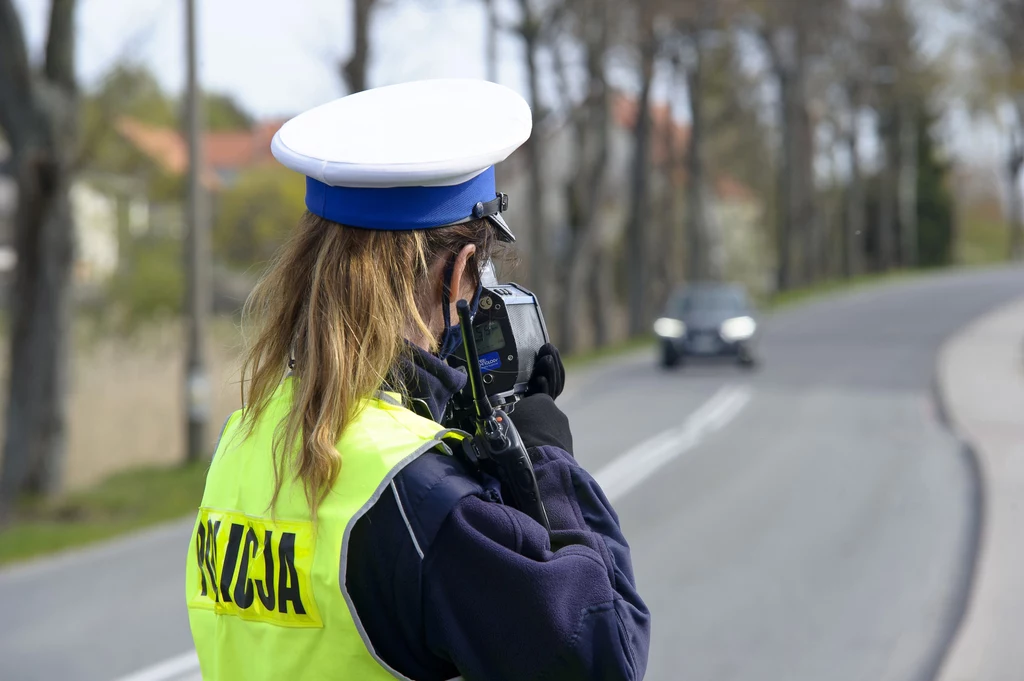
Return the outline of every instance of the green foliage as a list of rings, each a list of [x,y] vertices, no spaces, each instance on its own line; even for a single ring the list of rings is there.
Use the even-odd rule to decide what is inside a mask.
[[[206,93],[204,97],[205,117],[206,129],[213,131],[242,130],[249,130],[253,123],[252,119],[230,95],[219,93]]]
[[[151,167],[151,162],[137,149],[123,138],[115,127],[120,117],[129,117],[150,125],[162,127],[177,127],[176,105],[161,89],[154,76],[143,66],[118,65],[103,80],[98,91],[83,98],[81,110],[82,124],[80,159],[89,168],[112,173],[136,174]]]
[[[179,239],[165,238],[146,238],[131,243],[125,254],[125,265],[110,282],[108,294],[117,322],[128,329],[133,329],[142,323],[176,315],[180,312],[184,293],[184,281],[182,269],[182,245]]]
[[[932,135],[934,117],[924,114],[919,121],[917,203],[918,239],[918,265],[925,267],[945,266],[951,264],[953,257],[953,230],[955,218],[955,203],[949,186],[950,178],[950,165],[939,157]]]
[[[997,201],[993,205],[971,206],[964,214],[958,227],[957,244],[957,261],[965,265],[984,265],[1005,262],[1008,245],[1009,228]]]
[[[164,127],[176,127],[178,118],[175,101],[163,92],[155,77],[146,67],[139,65],[117,65],[104,79],[98,92],[87,99],[102,107],[107,114],[129,116],[147,124]]]
[[[14,524],[0,532],[0,564],[85,544],[161,522],[186,516],[197,508],[201,500],[208,464],[202,462],[181,467],[163,468],[142,468],[113,476],[96,487],[55,502],[28,500],[18,512]]]
[[[937,267],[949,265],[953,263],[954,229],[956,210],[955,201],[950,188],[950,165],[942,156],[934,140],[932,131],[935,124],[935,117],[923,112],[918,119],[917,218],[917,233],[918,265],[922,267]],[[869,228],[865,240],[865,251],[868,263],[872,262],[878,257],[879,237],[881,184],[885,179],[878,173],[867,179],[867,216]],[[899,231],[902,227],[896,215],[896,248],[899,249]]]
[[[272,165],[247,171],[240,176],[238,182],[219,196],[213,238],[215,256],[224,262],[237,267],[246,268],[269,259],[281,244],[305,208],[304,199],[305,188],[301,177],[282,167]]]

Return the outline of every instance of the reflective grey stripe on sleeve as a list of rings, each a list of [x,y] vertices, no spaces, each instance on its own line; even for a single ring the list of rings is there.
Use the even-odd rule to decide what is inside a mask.
[[[391,480],[390,486],[392,490],[399,510],[410,536],[416,551],[422,560],[425,554],[424,553],[420,546],[418,541],[412,528],[396,487],[394,480]]]
[[[343,534],[339,571],[339,585],[357,630],[371,656],[387,671],[396,678],[405,681],[413,681],[392,668],[377,654],[359,617],[346,585],[347,560],[351,533],[358,520],[367,513],[380,498],[388,487],[392,485],[393,480],[405,467],[425,453],[440,445],[440,440],[430,440],[419,447],[389,471],[378,487],[363,506],[352,516]],[[398,507],[402,509],[400,502]]]

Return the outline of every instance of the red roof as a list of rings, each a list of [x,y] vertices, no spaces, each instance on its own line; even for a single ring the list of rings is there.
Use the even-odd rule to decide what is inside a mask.
[[[180,134],[173,129],[151,126],[131,118],[124,117],[117,120],[116,125],[118,132],[145,154],[158,163],[163,170],[175,174],[181,174],[185,172],[188,164],[188,150]]]
[[[203,140],[203,150],[207,171],[204,175],[204,182],[212,188],[220,187],[220,182],[216,175],[217,171],[237,171],[271,162],[270,141],[284,121],[268,121],[256,125],[250,131],[222,131],[205,133]],[[174,129],[148,125],[134,119],[125,117],[118,120],[115,127],[129,141],[166,171],[176,175],[186,173],[188,164],[188,147],[180,132]]]

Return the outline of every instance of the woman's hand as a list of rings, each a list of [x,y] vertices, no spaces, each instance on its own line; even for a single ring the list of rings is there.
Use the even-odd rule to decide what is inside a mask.
[[[545,392],[528,396],[516,402],[508,411],[508,415],[517,429],[525,447],[529,450],[541,446],[554,446],[562,449],[571,455],[573,450],[572,436],[567,417],[555,404],[549,395]]]
[[[565,381],[565,370],[557,348],[552,344],[548,343],[541,347],[536,357],[534,368],[527,386],[527,396],[545,393],[554,400],[563,392]]]

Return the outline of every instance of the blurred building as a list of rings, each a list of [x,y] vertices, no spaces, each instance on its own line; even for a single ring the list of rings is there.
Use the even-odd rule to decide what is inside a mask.
[[[80,175],[73,183],[70,194],[72,212],[75,217],[76,241],[77,250],[74,271],[75,283],[85,289],[100,285],[115,272],[118,262],[118,206],[116,196],[104,189],[102,183],[97,184],[87,175]],[[5,295],[17,262],[15,247],[15,225],[18,197],[13,165],[9,147],[0,140],[0,291]]]
[[[76,175],[70,198],[75,220],[77,249],[74,273],[79,296],[98,295],[106,281],[117,271],[124,238],[180,238],[184,231],[183,180],[188,168],[188,146],[181,133],[174,129],[149,125],[130,118],[121,118],[114,124],[120,139],[142,161],[129,171],[121,172],[86,170]],[[273,162],[269,142],[284,121],[269,121],[258,124],[248,131],[209,132],[204,139],[205,170],[203,180],[207,189],[214,193],[233,185],[244,170]],[[14,244],[14,223],[17,204],[17,194],[9,148],[0,139],[0,296],[5,292],[16,263]],[[248,282],[224,282],[233,301],[242,296]]]
[[[204,184],[208,190],[215,191],[232,186],[243,170],[274,162],[270,149],[271,140],[284,121],[267,121],[255,125],[251,130],[207,132],[203,139],[203,153],[205,160]],[[154,126],[129,118],[120,118],[115,125],[119,133],[165,172],[177,176],[184,176],[188,169],[188,144],[180,132],[172,128]]]

